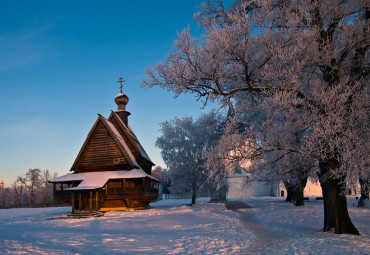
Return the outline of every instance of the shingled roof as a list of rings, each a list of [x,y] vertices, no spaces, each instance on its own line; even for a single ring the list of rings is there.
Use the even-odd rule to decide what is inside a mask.
[[[114,119],[118,125],[118,129],[122,131],[121,133],[123,133],[123,137],[128,139],[131,144],[133,145],[134,149],[139,155],[141,157],[146,159],[150,164],[154,165],[150,158],[138,140],[134,132],[129,125],[126,126],[124,122],[122,120],[116,113],[112,111],[108,119],[110,122],[113,118]]]

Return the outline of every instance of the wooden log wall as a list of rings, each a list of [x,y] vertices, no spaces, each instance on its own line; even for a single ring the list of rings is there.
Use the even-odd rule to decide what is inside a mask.
[[[128,163],[115,143],[104,126],[100,121],[97,125],[86,146],[81,156],[76,165],[75,172],[95,171],[114,170],[130,169]]]

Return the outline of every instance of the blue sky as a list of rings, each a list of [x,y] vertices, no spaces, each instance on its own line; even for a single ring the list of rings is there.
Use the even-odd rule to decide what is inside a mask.
[[[202,104],[190,95],[184,95],[175,99],[173,94],[158,88],[148,89],[141,88],[141,81],[145,76],[145,68],[154,66],[158,61],[164,61],[180,31],[190,25],[194,33],[198,33],[197,26],[193,21],[193,14],[202,1],[198,0],[177,1],[173,0],[154,1],[26,1],[0,1],[0,177],[9,187],[18,175],[22,175],[30,168],[48,169],[61,175],[68,172],[98,114],[108,117],[111,110],[117,110],[113,99],[119,91],[117,81],[121,73],[126,81],[123,89],[130,99],[126,109],[132,114],[129,118],[129,122],[145,149],[156,165],[164,166],[159,150],[154,145],[159,133],[159,123],[177,116],[191,115],[197,117],[201,112],[209,111],[211,107],[201,110]]]

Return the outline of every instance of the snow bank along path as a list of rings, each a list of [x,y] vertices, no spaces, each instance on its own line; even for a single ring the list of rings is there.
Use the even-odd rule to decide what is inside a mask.
[[[370,209],[349,208],[352,219],[362,234],[361,236],[339,235],[321,232],[322,222],[322,201],[308,201],[303,208],[295,207],[278,198],[254,198],[240,201],[242,206],[232,206],[227,209],[224,204],[200,203],[195,206],[185,206],[189,201],[176,200],[162,201],[152,204],[154,208],[147,210],[123,212],[110,212],[99,218],[72,219],[65,216],[70,212],[70,208],[4,209],[0,211],[0,254],[186,254],[370,254],[370,226],[369,219]]]

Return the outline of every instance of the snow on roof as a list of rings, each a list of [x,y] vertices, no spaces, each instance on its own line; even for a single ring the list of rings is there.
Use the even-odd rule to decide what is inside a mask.
[[[139,151],[142,157],[146,158],[149,161],[154,164],[142,146],[138,140],[134,132],[129,124],[126,126],[123,122],[121,118],[114,112],[112,111],[113,116],[114,116],[119,123],[119,125],[123,130],[125,134],[126,134],[128,138]]]
[[[131,129],[131,132],[129,134],[131,137],[135,142],[139,150],[141,155],[142,155],[142,157],[146,158],[146,159],[154,164],[142,146],[138,140],[135,134],[134,134],[130,126],[129,125],[128,131],[130,131]]]
[[[58,177],[50,180],[51,183],[55,183],[73,181],[83,181],[76,187],[70,188],[65,190],[76,190],[97,189],[103,187],[109,179],[124,179],[139,178],[143,178],[147,177],[157,181],[159,180],[150,175],[146,174],[142,169],[134,169],[130,170],[111,171],[95,172],[73,173],[69,173],[63,176]]]
[[[137,138],[136,135],[133,131],[133,130],[129,124],[128,123],[126,127],[127,129],[130,133],[130,134],[136,138]]]
[[[139,165],[136,160],[132,153],[126,144],[124,140],[118,131],[112,123],[106,119],[104,117],[100,116],[102,120],[106,123],[114,134],[118,139],[120,143],[123,147],[125,151],[129,157],[133,165],[134,165],[138,167]]]
[[[150,158],[144,149],[139,142],[139,147],[141,155],[148,160],[154,164],[151,160]]]

